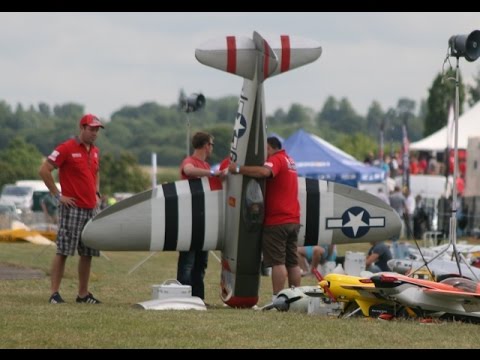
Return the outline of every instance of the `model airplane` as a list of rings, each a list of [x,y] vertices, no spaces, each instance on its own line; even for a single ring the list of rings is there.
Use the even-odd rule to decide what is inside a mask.
[[[260,280],[261,234],[263,220],[264,194],[265,181],[244,176],[228,176],[218,191],[218,178],[206,178],[179,181],[162,185],[122,201],[102,211],[85,226],[82,236],[86,245],[101,250],[126,251],[222,250],[221,299],[231,307],[252,307],[257,303]],[[318,43],[293,36],[283,35],[268,41],[255,32],[252,37],[228,36],[208,42],[196,50],[196,58],[203,64],[243,77],[244,81],[233,131],[230,159],[242,165],[263,165],[266,158],[266,130],[263,82],[269,78],[315,61],[321,55],[321,48]],[[301,207],[301,230],[299,236],[299,245],[334,244],[383,240],[399,234],[402,222],[394,210],[377,197],[354,188],[319,180],[299,178],[299,199]]]
[[[479,283],[468,279],[455,277],[448,278],[440,282],[436,282],[408,277],[400,274],[384,272],[373,275],[370,280],[374,286],[368,285],[352,285],[348,287],[353,290],[368,292],[387,300],[393,301],[397,303],[408,307],[412,309],[420,316],[442,316],[455,315],[457,319],[469,319],[477,322],[480,321],[480,287]]]
[[[343,306],[337,306],[330,310],[336,310],[345,317],[349,317],[360,309],[363,315],[369,317],[377,317],[384,312],[393,313],[393,302],[378,297],[371,293],[360,290],[350,289],[350,286],[370,287],[375,288],[374,284],[368,279],[360,277],[330,273],[320,280],[318,286],[305,286],[288,288],[281,291],[271,303],[262,307],[261,310],[267,310],[274,309],[281,311],[307,312],[311,298],[321,297],[324,302],[323,306],[331,306],[335,303],[339,303]]]
[[[284,289],[278,293],[277,297],[269,304],[266,305],[259,309],[262,310],[268,310],[275,309],[279,311],[287,311],[302,312],[306,313],[308,310],[308,306],[310,298],[323,293],[318,286],[302,286],[300,287],[293,287]]]
[[[456,262],[443,259],[435,259],[427,262],[428,271],[431,271],[434,278],[438,280],[448,277],[464,277],[473,280],[480,280],[480,269],[475,267],[469,266],[463,263],[457,264]],[[394,272],[406,275],[410,274],[413,271],[420,269],[425,269],[425,263],[419,260],[401,259],[392,259],[387,262],[389,268]],[[459,265],[461,270],[461,275],[459,271]]]

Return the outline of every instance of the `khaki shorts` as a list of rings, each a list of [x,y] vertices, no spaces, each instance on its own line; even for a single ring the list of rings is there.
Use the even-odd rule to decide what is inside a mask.
[[[300,225],[298,224],[280,224],[282,225],[264,226],[263,231],[263,241],[262,243],[263,259],[264,266],[269,267],[276,265],[286,265],[287,268],[298,266],[297,247],[297,242]]]

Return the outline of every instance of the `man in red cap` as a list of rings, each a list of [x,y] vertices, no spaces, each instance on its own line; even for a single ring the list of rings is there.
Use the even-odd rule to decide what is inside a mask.
[[[92,256],[99,256],[99,251],[85,246],[81,239],[81,233],[85,224],[96,214],[100,198],[99,159],[99,150],[94,144],[100,128],[105,128],[96,115],[88,114],[82,117],[79,124],[80,131],[79,135],[64,142],[57,146],[40,167],[39,174],[52,194],[59,201],[59,227],[57,237],[57,251],[52,263],[51,276],[51,296],[48,302],[56,304],[65,302],[59,293],[60,284],[64,274],[66,260],[68,256],[74,255],[76,248],[80,257],[78,268],[79,286],[76,302],[96,304],[101,303],[88,290]],[[53,169],[58,169],[61,192],[56,186],[52,173]]]

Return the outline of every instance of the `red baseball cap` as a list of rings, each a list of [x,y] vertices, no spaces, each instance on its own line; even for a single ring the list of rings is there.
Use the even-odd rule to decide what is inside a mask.
[[[94,127],[99,127],[104,128],[103,124],[100,121],[97,116],[96,116],[92,114],[87,114],[83,116],[80,121],[80,126],[89,125],[87,126]]]

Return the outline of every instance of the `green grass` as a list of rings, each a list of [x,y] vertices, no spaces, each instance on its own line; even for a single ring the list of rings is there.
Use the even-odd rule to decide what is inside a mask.
[[[151,299],[151,286],[176,276],[177,252],[157,253],[130,275],[126,274],[150,253],[142,252],[105,252],[110,261],[103,257],[94,259],[90,289],[94,295],[103,301],[101,305],[79,304],[74,303],[77,292],[77,278],[76,269],[78,257],[69,258],[60,293],[68,303],[60,305],[47,304],[49,294],[49,278],[30,280],[0,280],[0,348],[279,348],[480,348],[480,332],[477,324],[447,323],[424,325],[412,320],[400,320],[388,322],[364,318],[341,319],[288,312],[242,310],[223,307],[219,295],[220,265],[214,257],[210,256],[206,279],[206,301],[215,306],[207,311],[147,311],[132,308],[133,304]],[[46,248],[26,243],[0,243],[0,262],[39,269],[48,273],[55,247]],[[271,301],[271,279],[262,276],[259,306]],[[351,249],[358,252],[368,250],[368,243]],[[305,285],[313,285],[315,281],[310,278],[302,280]],[[340,254],[345,250],[345,245],[340,248]]]

